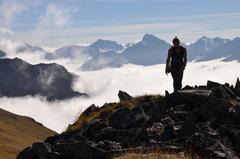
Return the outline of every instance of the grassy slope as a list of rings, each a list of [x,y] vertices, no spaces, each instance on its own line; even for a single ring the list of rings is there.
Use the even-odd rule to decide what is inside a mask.
[[[182,154],[169,154],[162,152],[157,153],[157,152],[155,153],[142,154],[134,153],[130,153],[114,159],[191,159],[191,157],[188,157]]]
[[[47,128],[36,122],[32,119],[27,117],[21,116],[19,116],[1,109],[0,110],[0,159],[15,159],[17,154],[23,149],[28,146],[32,144],[34,142],[43,141],[46,137],[51,136],[55,134],[55,132]]]

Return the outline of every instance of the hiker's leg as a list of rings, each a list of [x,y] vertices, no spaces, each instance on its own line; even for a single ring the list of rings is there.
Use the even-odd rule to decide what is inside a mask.
[[[178,83],[177,80],[178,82],[177,78],[178,79],[177,75],[178,77],[177,72],[178,71],[172,70],[171,73],[173,80],[173,84],[174,92],[178,90]]]
[[[179,71],[178,76],[178,90],[181,90],[182,86],[183,72],[184,71]]]

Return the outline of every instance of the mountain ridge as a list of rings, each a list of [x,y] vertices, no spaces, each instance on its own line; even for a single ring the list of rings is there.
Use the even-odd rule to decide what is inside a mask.
[[[42,57],[47,60],[52,60],[63,59],[74,60],[74,62],[78,61],[80,70],[89,71],[103,69],[108,67],[112,68],[121,66],[128,63],[147,66],[151,65],[160,64],[164,64],[166,60],[168,50],[171,44],[163,40],[152,34],[145,34],[140,41],[134,43],[130,43],[125,45],[120,44],[115,41],[99,39],[93,43],[86,46],[76,45],[67,45],[57,49],[53,52],[48,52],[37,46],[32,46],[28,44],[24,44],[22,51],[25,52],[32,51],[40,53],[42,49],[43,56]],[[202,36],[194,42],[188,45],[182,42],[182,46],[186,47],[188,56],[188,61],[204,61],[225,58],[225,61],[240,60],[239,53],[240,40],[239,36],[231,40],[229,39],[218,37],[211,38],[206,36]],[[115,61],[119,59],[121,61]],[[18,52],[19,55],[21,52]]]

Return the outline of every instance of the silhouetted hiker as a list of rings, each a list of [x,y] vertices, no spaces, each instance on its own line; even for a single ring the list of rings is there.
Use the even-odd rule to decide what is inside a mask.
[[[175,37],[172,42],[173,42],[173,46],[168,50],[168,56],[166,62],[166,69],[165,71],[167,75],[171,72],[171,73],[173,80],[174,91],[180,90],[182,87],[182,82],[183,74],[185,67],[187,63],[187,53],[186,48],[185,48],[182,46],[180,46],[180,40],[176,37]]]

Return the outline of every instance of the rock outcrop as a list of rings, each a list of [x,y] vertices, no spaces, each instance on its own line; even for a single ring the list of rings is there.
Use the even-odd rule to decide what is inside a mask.
[[[72,85],[76,76],[68,72],[67,69],[60,65],[54,63],[50,64],[42,64],[32,65],[18,58],[10,59],[6,58],[4,59],[0,59],[0,96],[15,97],[31,95],[32,96],[38,95],[46,97],[49,101],[54,100],[58,100],[70,98],[78,96],[87,96],[86,94],[77,92],[72,89]]]
[[[141,149],[142,151],[159,149],[163,151],[180,152],[190,155],[194,158],[198,157],[206,159],[239,159],[240,147],[240,118],[239,79],[235,87],[228,84],[220,84],[209,80],[206,86],[185,87],[180,91],[164,96],[143,96],[134,98],[122,91],[119,92],[120,103],[110,103],[100,107],[93,105],[83,112],[79,118],[74,124],[69,126],[68,130],[64,133],[47,138],[44,143],[39,143],[25,149],[19,154],[17,159],[59,159],[57,158],[66,159],[101,159],[112,158],[127,152]]]

